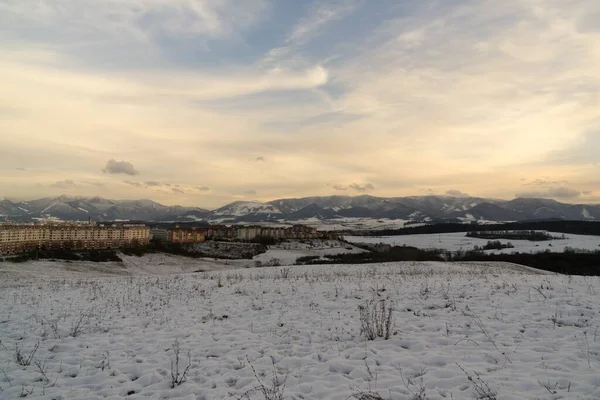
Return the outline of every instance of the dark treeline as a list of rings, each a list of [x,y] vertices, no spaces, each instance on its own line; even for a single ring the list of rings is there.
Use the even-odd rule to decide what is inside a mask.
[[[514,248],[514,244],[513,246],[512,243],[508,242],[509,243],[503,243],[498,240],[494,240],[496,241],[489,241],[483,246],[475,246],[474,250],[499,250],[503,249]]]
[[[359,234],[365,236],[388,236],[401,235],[424,234],[434,234],[464,232],[485,231],[527,230],[543,230],[562,233],[589,235],[600,236],[600,221],[530,221],[528,222],[517,222],[485,225],[473,224],[444,223],[397,229],[388,229],[373,231],[367,231],[355,232],[352,234]]]
[[[175,243],[156,240],[151,240],[148,245],[149,246],[122,249],[121,251],[126,255],[139,256],[150,253],[164,253],[183,256],[193,258],[201,258],[206,257],[210,258],[233,259],[252,259],[255,255],[266,252],[267,248],[260,240],[250,242],[245,244],[239,243],[241,247],[243,244],[246,249],[240,250],[239,254],[230,256],[226,254],[219,255],[206,249],[207,253],[197,248],[191,243]],[[225,247],[228,244],[224,243]],[[213,247],[220,245],[216,244]]]
[[[15,256],[6,257],[5,260],[14,263],[20,263],[32,260],[42,260],[40,259],[51,260],[80,261],[105,262],[122,261],[118,255],[116,250],[98,250],[76,251],[65,249],[47,249],[45,250],[35,250]]]
[[[346,253],[331,255],[327,255],[322,259],[311,257],[302,257],[297,260],[297,264],[351,264],[374,263],[401,261],[468,261],[491,262],[508,262],[553,272],[574,275],[600,275],[600,252],[583,253],[570,250],[559,253],[544,252],[536,253],[489,254],[482,251],[464,251],[452,252],[435,249],[425,250],[407,246],[394,246],[387,252],[369,252],[353,254]]]
[[[204,257],[228,259],[251,259],[256,255],[265,252],[267,248],[260,239],[247,244],[248,249],[242,249],[236,256],[225,254],[218,256],[214,254],[207,255],[195,248],[193,244],[174,243],[151,240],[147,246],[140,246],[116,249],[96,250],[47,249],[34,250],[18,255],[4,257],[5,261],[16,263],[20,263],[32,260],[38,260],[42,259],[49,260],[82,261],[105,262],[120,262],[119,253],[130,256],[135,256],[140,257],[146,254],[159,253],[163,253],[188,257],[193,258],[200,258]]]

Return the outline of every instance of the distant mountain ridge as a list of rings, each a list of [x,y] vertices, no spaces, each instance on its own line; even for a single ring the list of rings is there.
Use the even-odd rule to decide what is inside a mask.
[[[252,201],[237,201],[211,211],[196,207],[166,206],[150,200],[112,200],[99,197],[80,197],[66,196],[50,197],[28,201],[14,202],[0,198],[0,220],[30,221],[39,219],[86,220],[191,221],[231,222],[264,222],[268,221],[347,218],[399,219],[423,222],[442,220],[475,221],[479,220],[496,221],[536,220],[545,219],[582,220],[600,220],[600,205],[567,204],[547,199],[518,198],[511,200],[493,200],[476,197],[418,196],[385,198],[367,195],[357,196],[336,196],[329,196],[280,199],[264,203]]]
[[[200,216],[208,215],[209,211],[201,208],[176,206],[166,206],[150,200],[112,200],[99,197],[62,196],[50,197],[28,201],[12,202],[6,199],[0,201],[0,218],[21,221],[29,221],[39,219],[77,220],[81,221],[88,220],[156,220],[176,218],[189,214]]]

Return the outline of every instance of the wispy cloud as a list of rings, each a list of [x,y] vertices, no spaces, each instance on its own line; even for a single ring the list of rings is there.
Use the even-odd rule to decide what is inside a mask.
[[[288,58],[294,59],[298,56],[295,53],[312,40],[316,38],[327,25],[340,20],[344,18],[356,10],[361,3],[359,0],[327,0],[314,3],[309,11],[309,15],[299,20],[295,25],[289,35],[281,46],[271,49],[261,61],[262,64],[269,65],[279,65]]]
[[[75,181],[69,179],[65,179],[67,180],[58,181],[51,184],[50,186],[54,188],[63,189],[73,189],[78,187],[78,186]]]
[[[134,181],[124,181],[125,184],[135,187],[139,188],[143,187],[142,183]]]
[[[356,191],[361,192],[366,192],[371,191],[375,189],[373,185],[371,183],[361,184],[354,183],[348,186],[348,187]]]
[[[335,190],[338,191],[345,191],[347,190],[347,186],[336,184],[332,185],[327,185],[330,186]]]
[[[86,181],[77,181],[70,179],[65,179],[63,180],[57,181],[49,184],[48,186],[55,189],[68,190],[80,189],[101,188],[107,187],[102,182]]]
[[[543,190],[525,191],[516,193],[515,197],[538,198],[551,198],[568,199],[572,199],[580,197],[582,193],[578,190],[566,187],[551,187]]]
[[[459,190],[453,189],[452,189],[445,192],[446,195],[454,197],[469,197],[469,195]]]
[[[525,186],[542,186],[542,187],[546,186],[559,185],[563,185],[568,183],[568,181],[564,180],[558,180],[542,179],[538,178],[534,180],[523,184]]]
[[[47,32],[57,35],[62,34],[66,38],[74,40],[77,36],[66,36],[69,29],[86,33],[78,38],[84,40],[99,35],[107,38],[129,36],[139,40],[146,40],[160,34],[173,35],[184,35],[199,34],[214,37],[229,35],[256,22],[260,16],[260,11],[264,10],[267,2],[260,0],[249,0],[242,3],[229,0],[216,1],[202,0],[90,0],[83,2],[76,0],[64,0],[59,3],[51,0],[39,0],[34,8],[23,2],[4,2],[0,4],[0,14],[6,26],[16,30],[20,22],[23,26],[22,30],[31,25],[50,28]]]

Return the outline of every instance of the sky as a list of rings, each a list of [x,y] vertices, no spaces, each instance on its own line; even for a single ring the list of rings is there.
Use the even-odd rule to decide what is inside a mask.
[[[65,194],[125,199],[147,198],[164,203],[212,208],[237,200],[259,200],[333,194],[391,196],[443,194],[499,198],[544,197],[572,203],[600,203],[600,2],[596,0],[297,0],[0,0],[0,196],[18,200]]]

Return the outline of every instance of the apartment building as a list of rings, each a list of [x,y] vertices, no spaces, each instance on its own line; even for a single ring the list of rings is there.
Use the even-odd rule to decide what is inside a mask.
[[[174,229],[167,230],[167,241],[175,243],[203,243],[205,240],[205,232],[200,229],[190,229],[176,228]]]
[[[145,245],[149,242],[149,229],[143,225],[100,225],[93,223],[65,223],[55,224],[0,224],[0,255],[16,254],[38,249],[69,249],[76,250],[113,249],[130,246]]]
[[[282,227],[265,227],[261,229],[261,236],[266,237],[268,237],[276,239],[285,239],[286,237],[286,228]]]
[[[262,235],[262,230],[263,228],[259,226],[244,226],[242,227],[238,227],[237,230],[237,239],[246,241],[255,239],[257,237]]]
[[[151,228],[150,231],[150,240],[167,241],[169,238],[169,231],[168,229],[158,228]]]
[[[293,225],[292,227],[286,228],[286,237],[296,239],[307,239],[318,238],[319,236],[317,229],[305,225],[301,225]]]
[[[325,237],[314,228],[303,225],[299,225],[275,227],[265,227],[258,225],[236,226],[213,225],[208,227],[184,228],[177,227],[171,228],[154,228],[150,230],[152,239],[177,243],[201,243],[206,240],[249,241],[253,240],[259,237],[265,237],[279,240],[284,239],[311,239]]]

